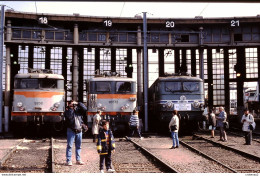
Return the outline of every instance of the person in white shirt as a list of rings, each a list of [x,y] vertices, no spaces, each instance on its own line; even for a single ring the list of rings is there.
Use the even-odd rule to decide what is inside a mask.
[[[99,133],[99,124],[101,120],[101,115],[102,113],[99,109],[93,118],[92,130],[93,138],[93,142],[97,142],[97,136]]]
[[[171,136],[173,140],[173,146],[169,149],[174,149],[179,147],[178,131],[179,129],[179,120],[178,115],[177,117],[178,111],[176,110],[173,111],[173,116],[169,124],[169,128],[171,133]]]
[[[253,124],[254,120],[254,119],[253,115],[250,114],[248,109],[245,109],[244,111],[244,115],[242,116],[241,123],[243,123],[242,130],[243,131],[245,132],[245,141],[246,141],[245,145],[251,145],[252,137],[252,131],[249,126],[251,125],[249,124]]]

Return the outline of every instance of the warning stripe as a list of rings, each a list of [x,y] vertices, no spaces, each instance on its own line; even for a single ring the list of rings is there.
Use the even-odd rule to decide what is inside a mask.
[[[97,99],[123,99],[136,98],[136,94],[97,94]],[[90,99],[90,94],[89,97]]]
[[[28,98],[50,98],[57,95],[64,95],[64,92],[51,92],[47,91],[49,92],[39,91],[32,92],[24,91],[16,91],[15,90],[14,95],[22,95]]]
[[[11,116],[43,116],[41,115],[48,116],[61,116],[62,113],[60,112],[36,112],[38,113],[34,112],[11,112]]]
[[[115,115],[119,114],[124,115],[131,115],[132,112],[107,112],[105,111],[101,114],[111,115]],[[87,115],[94,115],[98,112],[87,112]]]

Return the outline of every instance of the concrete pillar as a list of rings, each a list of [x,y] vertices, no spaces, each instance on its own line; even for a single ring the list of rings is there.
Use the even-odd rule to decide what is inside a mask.
[[[11,49],[9,45],[6,45],[6,70],[5,74],[6,72],[5,83],[6,81],[5,88],[5,97],[4,101],[5,106],[9,106],[10,104],[10,88],[11,72]],[[12,35],[11,26],[11,22],[9,19],[7,22],[7,30],[6,41],[11,41],[11,33]]]
[[[203,28],[204,27],[200,27],[199,29],[200,31],[199,38],[200,36],[199,45],[200,45],[199,52],[199,57],[200,73],[200,77],[204,82],[204,48],[202,47],[204,44]]]
[[[79,73],[78,68],[79,67],[78,60],[78,49],[79,48],[75,47],[73,49],[73,56],[72,60],[73,58],[72,69],[73,67],[72,72],[72,99],[76,101],[78,101],[78,82],[79,78],[78,77]],[[78,26],[76,23],[74,26],[74,44],[77,45],[79,40]]]
[[[111,72],[116,72],[116,48],[111,48]]]
[[[11,83],[11,50],[10,46],[6,45],[6,70],[5,84],[5,91],[4,108],[4,120],[5,132],[8,132],[9,130],[9,108],[10,104],[12,106],[10,101],[11,99],[10,95]],[[7,22],[7,26],[6,41],[11,41],[12,35],[11,22],[9,19]]]
[[[163,77],[165,75],[165,71],[164,66],[165,66],[164,61],[164,48],[160,48],[158,52],[158,59],[159,63],[158,61],[159,67],[159,77]]]
[[[229,114],[230,116],[230,87],[229,83],[230,85],[229,76],[229,57],[228,48],[224,48],[224,82],[225,98],[225,110],[228,116]]]
[[[138,48],[137,51],[137,103],[139,107],[143,104],[142,91],[142,62],[141,51],[142,53],[141,49]],[[143,45],[142,44],[141,29],[139,25],[138,27],[137,40],[137,45],[139,46]]]

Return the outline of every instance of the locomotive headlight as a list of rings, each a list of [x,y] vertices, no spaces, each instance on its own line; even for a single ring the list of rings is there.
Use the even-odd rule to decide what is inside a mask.
[[[170,101],[166,102],[163,106],[164,108],[171,109],[173,107],[173,103]]]
[[[194,101],[192,104],[194,108],[199,108],[200,107],[200,103],[198,101]]]
[[[23,102],[18,102],[17,105],[18,108],[21,108],[23,104],[21,103]]]
[[[55,103],[54,106],[56,108],[58,108],[60,105],[60,103]]]
[[[131,106],[129,104],[126,104],[119,109],[123,110],[127,109]]]
[[[125,107],[125,109],[128,109],[130,107],[129,104],[126,104]]]
[[[130,97],[129,100],[132,101],[136,101],[136,98],[134,97]]]
[[[102,108],[102,104],[100,103],[98,103],[97,106],[98,109]]]

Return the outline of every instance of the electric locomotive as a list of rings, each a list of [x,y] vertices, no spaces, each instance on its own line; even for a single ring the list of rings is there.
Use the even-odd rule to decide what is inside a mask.
[[[149,91],[149,125],[152,130],[164,130],[168,131],[168,126],[171,119],[173,110],[177,110],[179,115],[180,123],[180,130],[196,130],[201,125],[203,120],[204,103],[204,91],[203,80],[199,78],[191,76],[185,73],[186,74],[179,74],[167,75],[164,77],[160,77],[156,79],[154,83],[150,86]]]
[[[88,106],[87,118],[88,126],[91,127],[92,125],[92,117],[96,114],[97,110],[101,110],[102,112],[101,118],[110,121],[110,124],[113,131],[126,131],[131,114],[136,107],[137,96],[136,95],[136,81],[131,78],[121,77],[118,73],[112,72],[114,73],[106,73],[101,75],[97,75],[87,81],[87,108]]]
[[[13,99],[11,117],[11,122],[15,125],[22,125],[24,124],[39,127],[46,124],[51,124],[56,131],[60,131],[64,120],[63,113],[65,109],[65,102],[64,77],[61,75],[53,74],[51,70],[43,69],[28,69],[28,73],[20,74],[16,74],[14,78],[14,84]]]

